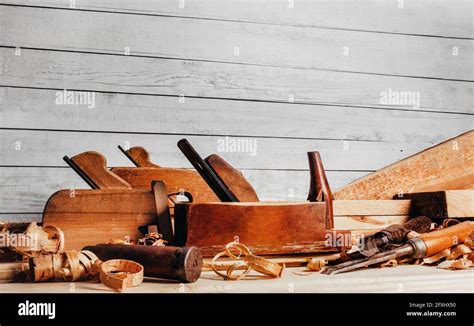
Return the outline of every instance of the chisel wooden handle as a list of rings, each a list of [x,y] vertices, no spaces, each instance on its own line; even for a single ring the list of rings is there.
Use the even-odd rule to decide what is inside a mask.
[[[465,242],[471,235],[474,231],[474,222],[468,221],[462,223],[432,232],[419,235],[422,241],[423,240],[426,250],[425,257],[428,257],[452,246],[457,244],[461,244]]]

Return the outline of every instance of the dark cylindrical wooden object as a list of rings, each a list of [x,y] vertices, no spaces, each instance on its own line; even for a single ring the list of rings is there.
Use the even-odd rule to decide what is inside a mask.
[[[135,245],[100,244],[93,246],[88,246],[82,249],[92,251],[102,261],[113,259],[126,259],[134,261],[144,266],[144,275],[150,277],[178,280],[187,283],[195,282],[200,276],[203,264],[202,253],[197,247],[148,246]]]

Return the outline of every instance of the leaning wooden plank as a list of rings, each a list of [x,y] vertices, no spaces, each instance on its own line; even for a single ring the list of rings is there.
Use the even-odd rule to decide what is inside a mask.
[[[126,46],[134,56],[171,57],[175,58],[286,66],[315,69],[351,71],[409,76],[445,78],[468,80],[474,79],[469,56],[459,56],[454,60],[450,60],[454,55],[445,49],[458,48],[459,53],[470,53],[474,50],[471,40],[440,38],[421,38],[417,36],[373,33],[361,33],[356,31],[317,29],[304,27],[263,25],[225,21],[190,19],[179,17],[157,17],[145,15],[130,15],[64,10],[42,8],[2,7],[0,13],[0,44],[12,46],[119,54],[123,56]],[[351,60],[345,60],[342,44],[349,49],[358,49],[350,53]],[[90,37],[90,30],[101,30],[94,37]],[[403,47],[410,48],[412,51],[399,51]],[[234,55],[236,46],[239,50],[239,55]],[[318,60],[314,60],[314,53],[318,53]],[[377,60],[381,56],[385,60]],[[74,29],[69,27],[74,23]]]
[[[47,7],[84,9],[92,11],[121,12],[165,16],[173,16],[236,21],[283,25],[297,25],[307,27],[330,29],[342,29],[396,33],[431,35],[450,37],[472,38],[472,3],[468,1],[448,1],[430,0],[412,1],[406,4],[387,1],[373,0],[318,1],[310,0],[287,1],[263,0],[256,1],[242,0],[229,0],[225,1],[211,0],[188,0],[179,2],[175,0],[146,1],[124,0],[85,0],[77,1],[55,0],[1,0],[0,3],[19,5],[43,6]],[[367,19],[367,12],[370,12],[372,19]]]
[[[390,216],[384,215],[380,216],[360,215],[349,215],[347,216],[334,216],[334,229],[339,230],[367,230],[382,229],[390,225],[395,224],[402,224],[406,222],[410,219],[410,215],[400,215]]]
[[[463,134],[416,154],[355,181],[333,193],[336,199],[390,199],[399,194],[417,192],[463,189],[474,189],[474,131],[472,130]]]
[[[50,88],[59,90],[70,89],[89,91],[136,93],[154,95],[163,95],[228,99],[241,99],[262,101],[341,105],[354,107],[395,108],[415,111],[472,112],[472,104],[466,100],[474,91],[472,83],[457,81],[329,71],[311,70],[265,66],[130,56],[104,55],[84,53],[26,49],[21,49],[21,55],[15,55],[15,48],[0,48],[0,64],[3,68],[2,75],[2,84],[8,86]],[[394,94],[398,96],[398,100],[394,100]]]
[[[403,198],[409,198],[412,200],[414,213],[418,215],[424,215],[433,218],[474,218],[474,190],[446,190],[448,191],[427,192],[403,194]]]

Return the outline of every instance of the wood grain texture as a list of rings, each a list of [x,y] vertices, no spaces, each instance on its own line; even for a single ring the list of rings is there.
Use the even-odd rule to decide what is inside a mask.
[[[414,212],[418,215],[424,215],[433,218],[474,218],[474,190],[446,190],[448,191],[427,192],[403,194],[403,198],[408,198],[412,200]]]
[[[102,189],[100,190],[61,190],[53,194],[49,199],[45,207],[42,221],[44,225],[55,225],[64,232],[65,240],[65,250],[81,250],[84,246],[104,243],[111,239],[118,239],[123,240],[126,236],[131,240],[137,241],[142,235],[138,230],[138,226],[157,224],[156,210],[154,197],[151,191],[144,191],[129,189]]]
[[[464,189],[474,189],[474,130],[466,133],[425,150],[355,181],[334,193],[335,199],[389,199],[399,194],[411,192]]]
[[[424,243],[426,247],[426,257],[429,257],[446,249],[451,248],[455,244],[462,244],[470,240],[472,235],[474,232],[474,222],[470,221],[464,221],[464,222],[451,226],[431,232],[425,233],[420,236]]]
[[[0,44],[21,47],[102,53],[124,54],[125,48],[129,49],[131,55],[180,58],[255,64],[383,74],[468,80],[474,80],[474,72],[471,63],[473,53],[473,41],[444,38],[422,38],[415,36],[321,29],[302,27],[193,19],[173,17],[93,13],[86,11],[15,7],[1,7],[0,22]],[[452,49],[458,47],[459,55],[453,56]],[[349,55],[344,55],[344,47],[349,48]],[[101,32],[91,34],[91,29]],[[237,46],[239,54],[234,54]],[[59,31],[55,37],[49,37]]]
[[[237,0],[223,2],[216,0],[186,0],[183,6],[174,0],[163,0],[158,2],[150,0],[141,1],[129,0],[83,0],[75,3],[75,10],[109,11],[142,14],[192,17],[208,19],[244,21],[258,23],[292,25],[330,29],[344,29],[390,33],[402,33],[424,35],[432,35],[450,37],[474,37],[471,27],[472,19],[472,2],[460,0],[447,2],[440,0],[422,0],[411,3],[404,3],[403,9],[398,7],[398,3],[373,0],[318,1],[306,0],[300,0],[293,2],[293,7],[287,0],[264,0],[259,1]],[[0,3],[4,3],[61,8],[70,8],[70,2],[65,0],[1,0]],[[371,19],[366,18],[370,11]]]
[[[212,154],[204,159],[232,193],[237,197],[238,201],[243,202],[258,202],[259,198],[251,184],[245,178],[242,173],[234,168],[217,154]]]
[[[429,266],[404,265],[394,268],[373,268],[335,275],[330,277],[317,273],[304,276],[305,267],[288,269],[281,278],[273,279],[269,281],[259,281],[258,273],[251,273],[250,277],[237,282],[223,282],[221,278],[213,272],[205,270],[199,280],[190,286],[184,285],[185,293],[288,293],[289,284],[293,285],[294,293],[349,293],[400,293],[400,284],[403,284],[403,290],[408,293],[472,293],[474,289],[472,282],[472,270],[460,270],[455,272],[436,268]],[[58,282],[56,283],[18,283],[0,284],[0,292],[5,293],[70,293],[70,282]],[[178,283],[166,281],[155,281],[151,282],[145,282],[139,287],[127,289],[127,293],[177,293],[184,287]],[[100,283],[92,282],[76,282],[75,288],[77,293],[111,293],[110,289]]]
[[[105,156],[98,152],[88,151],[73,156],[71,159],[88,178],[99,187],[96,189],[132,189],[131,185],[112,172],[108,170]]]
[[[412,202],[408,198],[403,200],[337,200],[333,201],[334,213],[335,216],[353,215],[409,215],[411,212],[412,206],[411,208]]]
[[[2,69],[3,85],[90,91],[137,93],[159,95],[180,95],[198,97],[230,99],[241,99],[261,101],[308,103],[386,108],[395,107],[413,111],[422,110],[472,113],[472,106],[466,100],[474,90],[472,83],[455,81],[336,72],[274,67],[167,59],[65,52],[23,49],[19,57],[13,48],[0,48],[0,65]],[[395,104],[384,104],[381,94],[390,90],[419,92],[420,98],[419,107],[413,103]]]
[[[175,241],[177,246],[197,246],[202,250],[204,256],[212,256],[223,250],[224,246],[238,237],[238,241],[245,244],[256,254],[280,254],[331,251],[336,248],[325,248],[324,243],[326,239],[326,210],[325,203],[209,203],[175,204]]]
[[[392,216],[386,215],[377,216],[371,215],[350,215],[346,216],[334,216],[334,228],[337,230],[372,230],[377,229],[379,230],[387,227],[393,224],[402,224],[406,222],[410,219],[410,215],[396,215]]]
[[[193,201],[201,202],[214,201],[219,201],[219,200],[202,178],[196,171],[188,169],[166,168],[167,167],[157,168],[142,167],[136,168],[117,167],[110,170],[114,173],[130,184],[135,189],[151,190],[151,182],[154,180],[160,180],[164,182],[168,193],[174,193],[178,192],[182,189],[188,192],[190,192],[193,197]]]
[[[416,112],[328,106],[280,103],[271,103],[193,98],[185,98],[183,103],[178,97],[152,96],[132,94],[95,93],[95,106],[92,110],[83,105],[55,105],[57,90],[0,87],[0,128],[21,128],[88,131],[111,131],[145,133],[201,134],[223,135],[284,137],[289,138],[318,138],[344,140],[359,140],[434,143],[444,141],[472,128],[472,119],[464,115],[427,112]],[[156,152],[151,157],[159,165],[166,155],[156,156]],[[155,146],[146,148],[151,151],[159,149]]]
[[[149,152],[144,148],[140,146],[135,146],[126,150],[127,155],[128,155],[132,158],[134,163],[137,163],[139,167],[148,167],[159,168],[160,166],[156,164],[151,161]]]

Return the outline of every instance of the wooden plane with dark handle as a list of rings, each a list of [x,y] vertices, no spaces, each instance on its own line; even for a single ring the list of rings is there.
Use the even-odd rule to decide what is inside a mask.
[[[219,173],[210,166],[208,158],[203,160],[187,140],[183,139],[178,142],[178,146],[198,172],[223,202],[219,203],[176,203],[175,208],[175,223],[176,229],[175,240],[178,245],[192,245],[200,247],[205,255],[210,255],[222,249],[224,245],[235,237],[241,242],[251,247],[253,251],[262,254],[280,254],[283,244],[285,253],[301,253],[318,251],[335,250],[327,242],[327,231],[333,228],[333,217],[332,194],[326,177],[321,158],[318,152],[309,152],[308,156],[310,167],[310,189],[308,197],[309,202],[240,202],[238,198],[240,194],[229,186]]]

